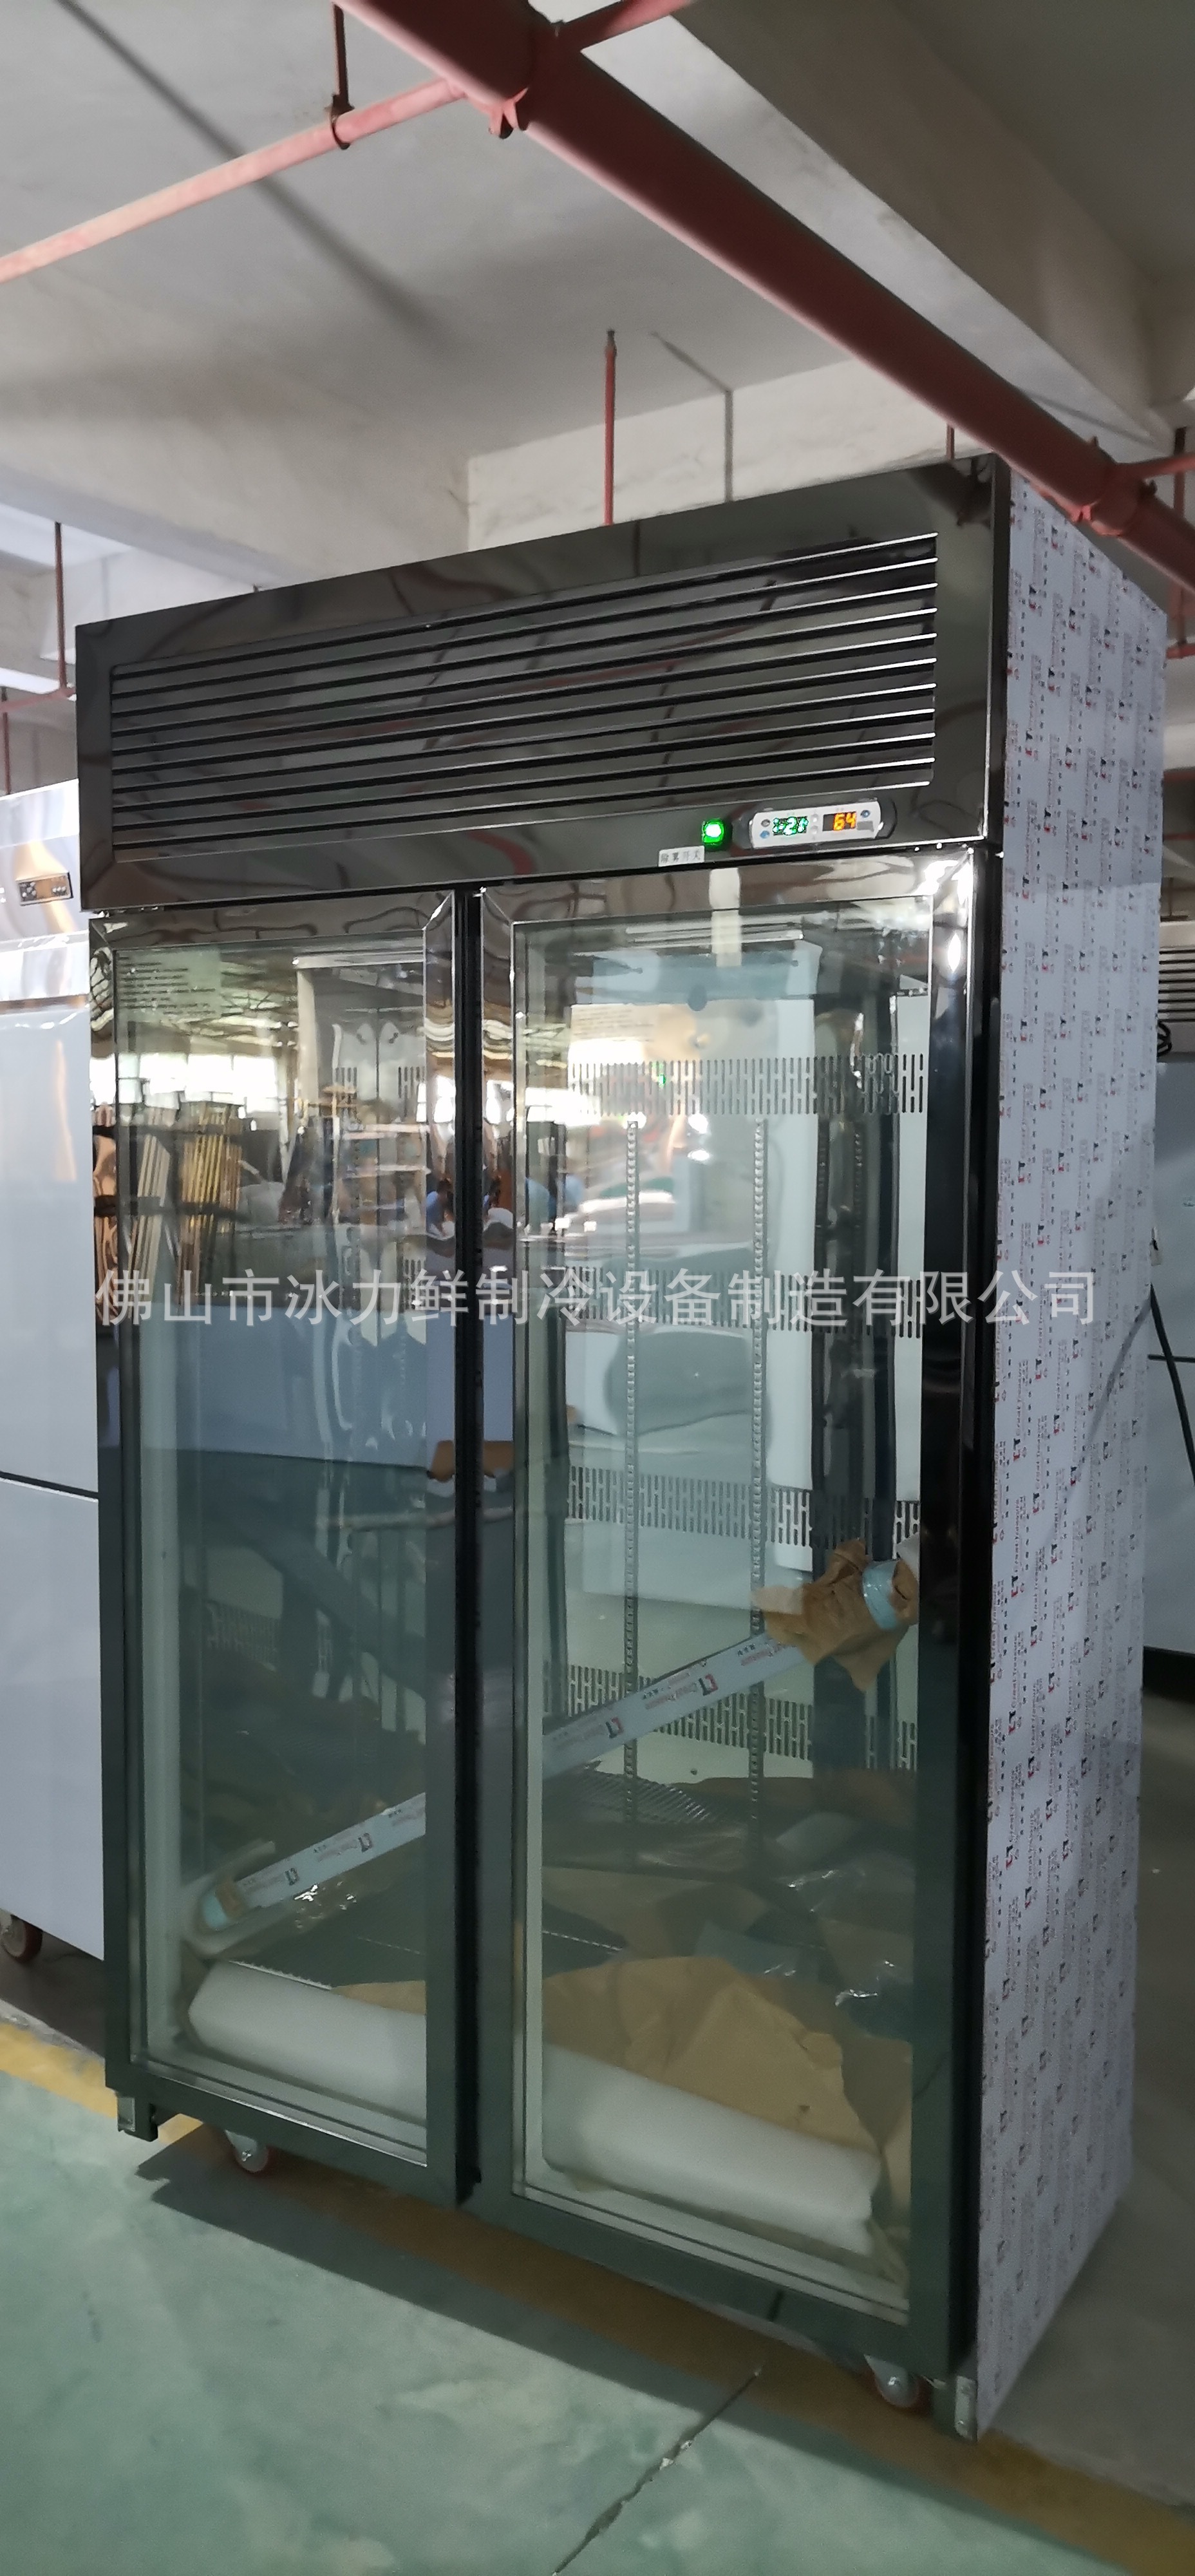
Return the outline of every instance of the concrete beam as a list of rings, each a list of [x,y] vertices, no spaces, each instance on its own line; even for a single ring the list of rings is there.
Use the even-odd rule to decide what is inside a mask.
[[[111,497],[96,484],[62,475],[52,479],[0,458],[0,557],[8,551],[4,539],[4,513],[10,509],[29,514],[50,528],[57,517],[69,533],[88,532],[103,545],[125,546],[192,566],[199,572],[212,572],[237,588],[269,587],[295,578],[297,567],[280,557],[213,535]]]
[[[1168,769],[1195,769],[1195,658],[1170,662],[1167,672],[1165,739],[1165,764]]]
[[[732,408],[732,497],[793,488],[943,456],[946,425],[933,413],[854,360],[847,360],[735,391]],[[469,469],[469,542],[472,547],[511,542],[601,522],[603,429],[596,421],[590,426],[471,458]],[[726,419],[723,399],[716,394],[618,419],[615,456],[615,515],[628,519],[704,505],[725,498]]]
[[[0,667],[50,679],[56,676],[42,662],[42,647],[47,607],[53,615],[53,576],[35,566],[0,558]]]
[[[1159,280],[1147,290],[1146,302],[1151,335],[1152,375],[1159,403],[1168,416],[1195,409],[1195,277],[1185,275]]]
[[[103,497],[108,525],[122,514],[157,523],[176,557],[235,555],[282,565],[291,579],[458,548],[466,530],[463,475],[426,436],[404,437],[401,412],[380,420],[366,399],[354,400],[352,369],[346,369],[341,393],[302,373],[297,360],[258,342],[230,315],[221,330],[217,364],[208,337],[198,341],[186,315],[137,306],[84,273],[83,263],[5,288],[4,402],[0,416],[0,493],[16,500],[34,472],[57,517],[67,514],[61,495],[89,487]]]
[[[683,18],[614,40],[594,56],[608,71],[735,163],[795,214],[944,329],[1063,417],[1129,452],[1139,439],[1166,433],[1156,400],[1144,282],[1131,261],[1029,150],[884,0],[705,0],[695,0]]]

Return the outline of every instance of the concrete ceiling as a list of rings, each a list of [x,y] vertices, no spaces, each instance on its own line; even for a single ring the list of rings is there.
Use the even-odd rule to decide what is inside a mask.
[[[206,550],[212,570],[268,578],[453,542],[461,527],[467,457],[595,416],[605,327],[619,327],[624,407],[646,411],[692,391],[654,334],[662,332],[732,385],[789,375],[834,353],[520,137],[500,145],[463,105],[0,291],[0,487],[14,500],[63,495],[68,514],[143,544],[156,521],[170,551]],[[1129,443],[1156,403],[1124,209],[1160,197],[1150,115],[1178,125],[1180,89],[1167,45],[1136,49],[1131,139],[1104,149],[1124,75],[1124,9],[1096,0],[1008,0],[1000,10],[938,0],[698,0],[681,24],[652,27],[602,49],[600,58],[804,214],[1057,401]],[[326,0],[253,0],[0,0],[6,135],[0,171],[0,240],[15,245],[320,117],[332,84]],[[1083,21],[1082,99],[1103,100],[1086,177],[1072,114],[1025,106],[1052,77]],[[358,102],[418,80],[419,66],[350,20],[350,84]],[[1001,142],[1022,199],[1031,163],[1033,238],[999,206]],[[1151,0],[1186,59],[1195,43],[1195,12]]]
[[[688,388],[650,332],[666,320],[681,343],[695,337],[731,382],[779,374],[825,355],[819,343],[534,148],[501,146],[472,111],[461,106],[2,291],[0,466],[61,475],[79,494],[95,481],[113,498],[261,555],[262,566],[328,568],[462,541],[464,462],[473,451],[584,420],[600,402],[602,343],[613,320],[626,338],[626,399],[646,407]],[[0,173],[0,236],[15,244],[321,118],[332,83],[329,17],[324,0],[256,0],[251,11],[223,0],[98,0],[84,11],[74,0],[3,0],[10,129]],[[420,67],[355,24],[349,38],[353,98],[360,102],[413,83]]]
[[[470,461],[596,422],[606,327],[617,326],[624,416],[690,405],[697,387],[664,340],[737,389],[810,378],[840,356],[519,136],[502,144],[462,105],[0,290],[0,667],[47,648],[46,522],[57,515],[101,541],[114,600],[276,580],[466,544]],[[1162,442],[1195,386],[1195,180],[1185,132],[1195,81],[1195,9],[1182,0],[1011,0],[695,0],[682,21],[650,27],[601,48],[600,61],[1039,398],[1125,455]],[[320,119],[333,83],[327,0],[0,0],[5,146],[0,161],[0,247],[14,246]],[[350,83],[358,105],[423,78],[421,66],[349,19]],[[37,543],[21,538],[4,505],[41,526]],[[552,0],[550,15],[581,15],[587,0]]]
[[[1057,412],[1133,452],[1133,434],[1175,413],[1195,385],[1195,261],[1142,270],[1117,233],[1122,209],[1156,187],[1154,126],[1170,118],[1195,41],[1189,28],[1175,63],[1142,35],[1168,13],[1169,0],[1150,0],[1130,18],[1121,0],[1025,0],[991,9],[961,69],[961,32],[980,26],[975,0],[909,0],[698,0],[680,28],[658,31],[674,43],[699,39],[780,109],[806,150],[792,149],[786,203]],[[1137,55],[1132,121],[1109,153],[1100,132],[1078,139],[1080,112],[1064,79],[1051,88],[1066,29],[1085,46],[1083,81],[1104,101],[1103,123],[1113,122],[1131,24]],[[1003,113],[1019,82],[1036,101],[1032,135]],[[1191,192],[1190,164],[1179,153],[1175,186]],[[1070,184],[1076,162],[1084,167],[1084,194]],[[939,17],[952,45],[936,42]]]
[[[1191,149],[1195,91],[1195,10],[1184,0],[1051,0],[905,0],[895,0],[896,11],[1063,184],[1149,279],[1195,278],[1195,166]]]

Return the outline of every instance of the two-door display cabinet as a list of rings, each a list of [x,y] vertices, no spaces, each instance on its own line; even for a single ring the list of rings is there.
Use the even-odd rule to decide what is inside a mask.
[[[83,887],[93,917],[94,1115],[115,1132],[118,1238],[98,1294],[110,2077],[136,2135],[183,2108],[225,2129],[250,2168],[280,2145],[344,2164],[910,2374],[948,2384],[960,2429],[991,2412],[1124,2183],[1130,2110],[1144,1350],[1156,921],[1159,614],[1111,562],[991,463],[890,476],[92,627],[79,642]]]

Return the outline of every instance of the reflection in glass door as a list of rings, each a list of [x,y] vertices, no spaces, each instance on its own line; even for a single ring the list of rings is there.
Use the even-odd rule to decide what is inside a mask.
[[[925,1307],[926,1118],[932,899],[927,891],[838,903],[730,869],[667,890],[642,878],[579,908],[525,905],[514,926],[513,1186],[519,1226],[517,1709],[525,1767],[521,2029],[516,2044],[523,2190],[900,2315],[908,2289],[914,1968],[922,1330]]]
[[[136,1435],[134,1683],[140,1703],[142,1827],[141,2044],[151,2060],[275,2109],[335,2121],[420,2159],[426,2139],[426,1766],[429,1729],[451,1708],[453,1661],[453,1313],[440,1288],[455,1275],[451,951],[446,912],[408,903],[409,934],[370,945],[279,937],[206,944],[202,936],[116,946],[117,1122],[127,1226],[121,1266],[102,1286],[101,1313],[130,1327],[127,1400]]]

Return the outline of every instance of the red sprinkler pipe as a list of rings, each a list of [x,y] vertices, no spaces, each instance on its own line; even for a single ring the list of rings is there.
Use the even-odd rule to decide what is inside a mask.
[[[1195,450],[1188,452],[1184,449],[1173,451],[1163,456],[1141,461],[1133,460],[1130,470],[1135,474],[1152,479],[1173,478],[1178,486],[1178,479],[1195,470]]]
[[[312,128],[246,154],[0,257],[0,286],[166,218],[221,197],[454,102],[463,94],[452,82],[442,78],[326,120]]]
[[[614,489],[616,378],[617,352],[615,334],[612,329],[607,332],[605,348],[604,389],[604,444],[603,523],[609,527],[614,521]]]
[[[544,146],[801,323],[886,375],[980,447],[993,449],[1077,522],[1121,541],[1156,568],[1195,590],[1195,528],[1158,500],[1137,466],[1121,466],[1093,440],[1087,444],[721,161],[584,57],[586,20],[557,30],[519,0],[345,0],[351,11],[464,91],[498,131],[529,130]]]

